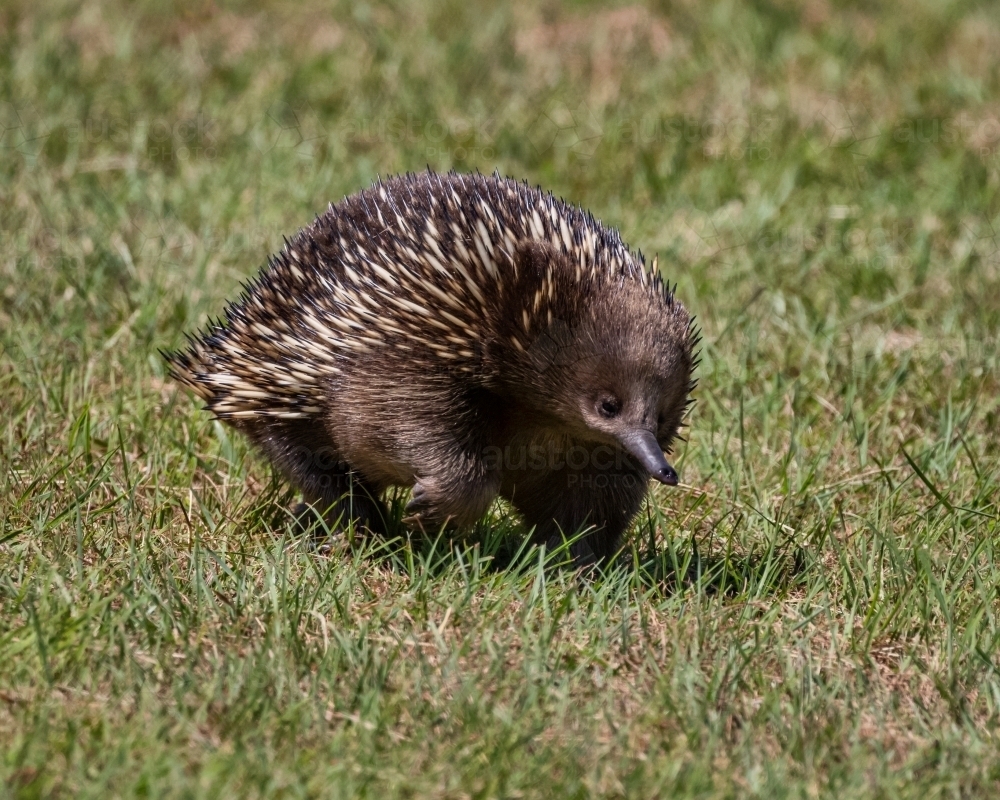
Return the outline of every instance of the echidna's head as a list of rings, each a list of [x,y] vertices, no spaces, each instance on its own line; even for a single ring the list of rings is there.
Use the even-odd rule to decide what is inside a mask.
[[[519,359],[523,367],[518,370],[532,388],[531,397],[524,398],[539,411],[555,419],[565,431],[578,439],[620,447],[632,455],[654,478],[668,484],[677,484],[678,476],[663,454],[671,449],[689,402],[695,358],[692,350],[696,341],[686,309],[658,285],[633,279],[616,279],[594,287],[568,303],[556,303],[551,323],[536,316],[535,329]]]

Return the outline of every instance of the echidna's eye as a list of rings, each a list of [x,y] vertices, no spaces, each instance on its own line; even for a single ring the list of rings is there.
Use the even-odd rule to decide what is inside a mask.
[[[665,415],[661,412],[658,417],[658,421],[657,423],[658,427],[662,427],[664,425],[665,421]]]
[[[600,415],[606,418],[612,418],[618,415],[621,409],[621,402],[617,399],[612,397],[608,397],[601,400],[598,407]]]

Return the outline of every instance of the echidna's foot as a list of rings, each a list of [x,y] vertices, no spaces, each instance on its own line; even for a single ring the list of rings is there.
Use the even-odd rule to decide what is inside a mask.
[[[404,508],[403,523],[409,526],[418,529],[423,533],[433,535],[439,533],[442,529],[450,527],[452,517],[442,509],[440,499],[435,491],[431,480],[424,481],[420,480],[412,487],[411,498]]]
[[[430,477],[418,480],[412,488],[411,498],[405,507],[404,523],[420,529],[423,533],[434,535],[443,529],[462,530],[469,528],[483,516],[496,495],[497,488],[492,481],[466,483],[457,487],[444,485],[437,479]]]
[[[561,550],[565,555],[556,559],[559,563],[571,558],[573,567],[589,570],[597,566],[604,560],[602,556],[606,546],[601,540],[600,533],[592,527],[578,534],[565,534],[561,532],[551,533],[543,540],[548,554]],[[602,553],[595,552],[595,546],[600,542]]]
[[[557,520],[553,519],[536,526],[531,539],[538,544],[544,544],[549,555],[559,550],[561,554],[554,559],[556,563],[571,561],[574,568],[580,568],[586,571],[609,564],[621,545],[624,526],[612,526],[606,523],[601,525],[587,524],[586,520],[575,520],[560,525]]]
[[[299,503],[292,512],[297,530],[300,534],[310,535],[313,541],[327,549],[342,540],[352,543],[372,537],[384,537],[387,527],[388,511],[380,500],[365,493],[355,493],[332,503],[317,501]]]
[[[339,520],[335,520],[333,524],[313,506],[304,502],[299,502],[291,511],[293,530],[296,535],[304,537],[309,549],[324,554],[328,553],[343,541],[345,537],[343,530],[336,524]]]
[[[430,519],[431,502],[427,488],[422,482],[418,481],[411,489],[411,497],[404,507],[403,523],[408,525],[423,528],[424,519]]]
[[[340,517],[332,518],[315,505],[305,502],[300,502],[293,507],[291,514],[295,528],[295,532],[299,534],[310,534],[317,538],[342,535],[343,531],[340,526]]]

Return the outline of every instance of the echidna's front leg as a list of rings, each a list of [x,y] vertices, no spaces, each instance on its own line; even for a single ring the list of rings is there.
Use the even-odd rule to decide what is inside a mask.
[[[452,470],[420,477],[412,488],[412,496],[406,507],[407,516],[404,521],[418,526],[427,533],[436,533],[445,527],[463,530],[470,528],[482,517],[496,497],[499,489],[499,476],[486,470],[482,464],[467,462],[461,465],[454,465]]]
[[[410,502],[406,504],[406,522],[418,526],[428,533],[436,533],[443,527],[465,530],[473,526],[483,515],[495,499],[500,488],[500,475],[479,459],[467,457],[453,460],[444,465],[434,465],[436,469],[418,476]]]
[[[447,414],[433,413],[415,416],[406,421],[406,427],[399,429],[401,446],[399,452],[415,478],[404,521],[420,528],[427,534],[437,534],[443,527],[466,531],[482,518],[499,493],[501,476],[496,462],[493,438],[499,426],[500,407],[494,397],[484,394],[471,396],[469,392],[457,389],[433,387],[413,403],[435,409],[447,409]],[[421,441],[419,449],[408,445],[411,441]]]
[[[585,566],[606,561],[618,551],[624,533],[640,508],[648,487],[648,477],[642,470],[624,462],[608,466],[598,451],[582,469],[573,469],[563,465],[543,471],[526,471],[515,485],[510,499],[523,516],[527,525],[533,529],[533,540],[552,549],[583,532],[570,546],[570,552],[576,565]]]

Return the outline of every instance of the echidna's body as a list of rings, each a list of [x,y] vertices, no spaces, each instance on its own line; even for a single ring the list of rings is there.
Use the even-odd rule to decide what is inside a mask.
[[[677,477],[663,457],[678,431],[691,385],[693,335],[686,310],[618,235],[578,209],[513,180],[431,172],[384,181],[335,205],[291,239],[233,305],[183,352],[169,356],[173,374],[205,400],[214,414],[246,433],[333,524],[357,523],[381,532],[386,512],[379,495],[392,484],[414,487],[408,510],[424,527],[472,525],[500,494],[520,511],[540,542],[592,528],[574,549],[581,563],[611,555],[643,499],[649,475],[671,484]]]

